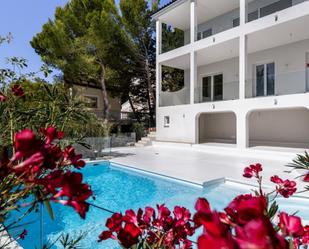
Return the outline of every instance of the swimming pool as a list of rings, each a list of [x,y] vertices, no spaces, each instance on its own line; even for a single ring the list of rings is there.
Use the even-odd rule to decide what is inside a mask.
[[[178,181],[128,169],[106,162],[101,162],[96,164],[90,164],[83,170],[85,181],[91,185],[95,196],[97,200],[91,202],[99,206],[107,208],[116,212],[122,212],[131,208],[136,210],[140,207],[144,207],[148,205],[153,206],[164,203],[171,208],[176,205],[180,205],[189,208],[193,213],[195,200],[199,197],[204,196],[210,201],[212,208],[222,210],[238,194],[250,192],[250,187],[232,183],[227,183],[209,186],[204,188],[201,186]],[[73,234],[78,234],[82,231],[88,233],[86,237],[81,244],[81,248],[92,248],[119,249],[118,245],[112,241],[97,243],[97,238],[101,231],[105,229],[105,221],[111,215],[99,209],[91,208],[87,215],[86,220],[80,219],[77,213],[70,208],[59,205],[53,205],[53,209],[55,216],[55,220],[51,221],[46,211],[43,213],[44,227],[43,231],[46,243],[47,240],[53,241],[58,238],[62,232]],[[40,232],[39,214],[35,213],[28,216],[25,221],[35,222],[25,227],[29,233],[23,241],[19,241],[21,245],[26,249],[39,248],[40,242],[39,236]],[[309,216],[306,212],[305,208],[309,206],[309,201],[300,206],[297,198],[286,200],[279,200],[286,211],[293,213],[297,210],[304,219],[309,220]],[[53,248],[57,248],[56,244]]]

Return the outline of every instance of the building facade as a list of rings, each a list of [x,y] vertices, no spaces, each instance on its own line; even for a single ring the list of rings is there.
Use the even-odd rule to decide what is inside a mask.
[[[96,86],[88,85],[80,85],[74,84],[73,87],[73,91],[80,97],[84,100],[86,104],[89,109],[89,111],[93,112],[98,117],[103,119],[104,102],[101,88]],[[108,94],[108,99],[110,107],[108,120],[113,121],[119,121],[121,118],[121,103],[120,98],[110,96],[110,94]]]
[[[309,0],[175,0],[154,13],[153,18],[156,22],[157,50],[157,140],[190,143],[222,143],[235,144],[240,150],[253,146],[277,146],[307,148],[309,141]],[[171,68],[183,73],[183,81],[178,91],[170,91],[162,88],[164,69]],[[182,32],[181,45],[172,49],[165,43],[164,30],[167,26],[171,32],[177,30]]]

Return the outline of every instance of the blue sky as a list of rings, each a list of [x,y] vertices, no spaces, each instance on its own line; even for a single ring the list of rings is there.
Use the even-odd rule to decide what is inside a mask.
[[[5,58],[14,56],[25,57],[28,61],[28,71],[37,71],[42,64],[39,56],[35,52],[29,43],[35,34],[41,31],[42,25],[47,22],[48,18],[53,18],[55,9],[58,6],[63,6],[69,0],[1,0],[0,19],[0,35],[4,35],[11,32],[14,38],[11,44],[0,46],[0,68],[8,67],[5,63]],[[163,5],[170,0],[162,0]],[[119,0],[116,0],[117,3]]]

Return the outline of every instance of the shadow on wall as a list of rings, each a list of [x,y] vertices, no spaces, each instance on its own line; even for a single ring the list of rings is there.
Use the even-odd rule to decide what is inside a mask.
[[[281,147],[304,148],[309,148],[309,110],[305,108],[292,108],[290,109],[262,110],[253,112],[248,114],[249,132],[249,142],[250,146],[276,146]]]
[[[224,113],[201,113],[198,118],[198,143],[207,143],[211,142],[222,143],[236,144],[236,115],[232,112],[228,112]]]

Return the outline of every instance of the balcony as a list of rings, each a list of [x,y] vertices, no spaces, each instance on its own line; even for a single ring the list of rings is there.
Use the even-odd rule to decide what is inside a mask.
[[[187,45],[194,41],[198,41],[206,39],[213,39],[214,36],[225,31],[234,29],[240,25],[240,0],[219,0],[215,1],[209,0],[196,0],[195,10],[193,11],[189,1],[183,1],[175,2],[175,6],[172,4],[163,14],[156,17],[162,25],[162,34],[161,39],[162,43],[160,53],[165,53]],[[254,21],[281,11],[308,1],[309,0],[245,0],[245,22],[250,23]],[[192,17],[192,13],[194,13],[195,17]]]

